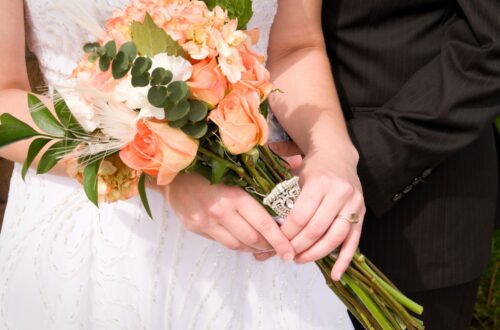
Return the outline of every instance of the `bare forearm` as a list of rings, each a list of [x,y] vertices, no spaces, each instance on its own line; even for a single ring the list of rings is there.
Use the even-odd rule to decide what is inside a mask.
[[[270,98],[271,106],[279,121],[305,154],[327,147],[330,151],[347,152],[355,153],[348,135],[343,115],[330,71],[330,66],[323,47],[310,47],[296,50],[279,58],[269,58],[269,67],[274,85],[284,93],[274,93]]]
[[[32,120],[30,114],[27,102],[27,91],[20,89],[7,89],[0,91],[0,113],[9,113],[34,128],[36,128],[36,126]],[[31,139],[15,143],[0,149],[0,157],[16,162],[21,163],[25,161],[28,151]],[[58,164],[51,172],[51,174],[65,175],[64,167],[62,164]],[[45,97],[39,96],[50,109],[52,108],[50,100]],[[36,168],[39,158],[37,158],[32,166]]]

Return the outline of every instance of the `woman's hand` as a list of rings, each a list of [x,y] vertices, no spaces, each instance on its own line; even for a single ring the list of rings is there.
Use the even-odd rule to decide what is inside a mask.
[[[281,228],[283,232],[291,241],[297,255],[295,259],[297,263],[305,263],[314,261],[322,258],[341,246],[340,256],[332,271],[332,278],[337,281],[346,270],[358,246],[362,227],[362,221],[366,211],[360,182],[356,172],[358,156],[354,148],[349,147],[342,153],[336,153],[325,150],[313,152],[304,158],[299,174],[301,178],[302,192],[290,214]],[[338,216],[349,216],[356,213],[360,220],[356,225]]]
[[[240,188],[221,185],[212,185],[204,178],[197,174],[180,174],[166,189],[166,197],[181,221],[187,229],[210,239],[217,241],[229,249],[255,253],[274,249],[281,258],[289,261],[293,260],[295,254],[290,242],[282,232],[277,224],[263,207],[248,194]]]

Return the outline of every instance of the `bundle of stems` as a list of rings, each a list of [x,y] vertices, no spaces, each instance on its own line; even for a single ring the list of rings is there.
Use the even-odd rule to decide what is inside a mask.
[[[354,257],[352,262],[340,281],[333,281],[330,274],[334,264],[339,256],[335,251],[331,254],[316,262],[330,288],[366,329],[424,329],[423,322],[415,316],[422,314],[424,308],[411,300],[398,290],[394,284],[363,255],[357,252]],[[259,146],[248,153],[236,156],[225,152],[218,138],[205,138],[201,144],[197,162],[191,167],[191,171],[198,172],[206,177],[214,183],[222,183],[230,185],[237,185],[243,188],[262,204],[265,197],[280,183],[293,177],[287,162],[277,155],[267,146]],[[266,208],[272,216],[277,216],[272,209]]]

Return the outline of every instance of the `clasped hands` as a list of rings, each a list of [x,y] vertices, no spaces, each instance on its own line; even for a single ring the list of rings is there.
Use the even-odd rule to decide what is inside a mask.
[[[339,280],[349,265],[358,246],[362,228],[362,221],[366,211],[360,182],[356,172],[358,157],[355,150],[347,150],[340,156],[326,152],[312,152],[301,161],[294,157],[291,166],[300,178],[302,191],[293,209],[281,228],[262,206],[247,193],[240,188],[221,185],[212,185],[204,178],[196,174],[181,174],[166,190],[166,197],[181,221],[188,230],[218,242],[231,250],[254,253],[257,260],[264,260],[276,254],[285,261],[294,261],[300,264],[318,260],[340,247],[340,255],[331,273],[333,280]],[[272,149],[284,156],[289,156],[294,148],[289,145],[275,144]],[[354,224],[338,216],[356,213],[361,221]]]

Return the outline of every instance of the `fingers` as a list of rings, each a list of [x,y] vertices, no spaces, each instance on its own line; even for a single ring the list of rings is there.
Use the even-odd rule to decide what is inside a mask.
[[[293,240],[304,228],[315,213],[322,201],[323,195],[314,184],[309,184],[306,182],[302,189],[301,193],[295,204],[295,205],[282,226],[281,229],[284,234],[289,240]]]
[[[236,211],[229,214],[222,220],[221,225],[231,233],[241,242],[246,245],[259,251],[271,250],[271,246],[259,232],[258,232]]]
[[[332,225],[334,218],[338,213],[344,201],[337,196],[331,194],[325,197],[321,203],[310,221],[306,225],[304,229],[292,240],[292,244],[297,254],[299,254],[310,248],[320,239],[321,239]],[[337,236],[346,235],[350,228],[340,223],[336,225],[334,222],[334,230]]]
[[[295,253],[290,242],[280,229],[278,225],[262,206],[255,201],[252,197],[248,196],[247,198],[241,200],[237,208],[242,217],[265,238],[280,257],[284,260],[289,261],[293,260]]]
[[[286,157],[291,156],[300,155],[303,153],[302,152],[298,146],[293,142],[291,141],[287,141],[289,142],[274,142],[269,144],[269,146],[273,152],[274,152],[282,157]]]
[[[258,253],[259,251],[245,245],[232,234],[228,230],[221,226],[215,226],[208,234],[212,239],[218,242],[227,248],[231,250],[243,252]]]
[[[355,253],[358,248],[362,230],[362,222],[353,225],[351,230],[349,234],[343,244],[340,252],[339,257],[332,270],[331,276],[334,281],[339,281],[342,276],[345,272],[349,266]],[[358,211],[358,214],[362,220],[364,216],[366,211],[365,211],[364,207]]]
[[[255,253],[254,256],[257,261],[258,261],[262,262],[267,260],[271,258],[277,254],[273,251],[269,251],[271,252]]]
[[[311,247],[307,250],[300,254],[295,259],[297,263],[305,263],[314,261],[322,258],[326,256],[343,244],[346,244],[347,250],[342,253],[342,259],[338,258],[340,262],[335,269],[335,275],[339,275],[339,272],[343,273],[348,266],[357,247],[362,226],[362,218],[365,213],[365,209],[362,196],[355,196],[348,201],[339,213],[335,216],[335,220],[324,236]],[[348,221],[341,218],[337,218],[338,215],[349,215],[356,212],[360,218],[359,224],[352,224]],[[352,237],[348,244],[347,240],[352,233]]]

